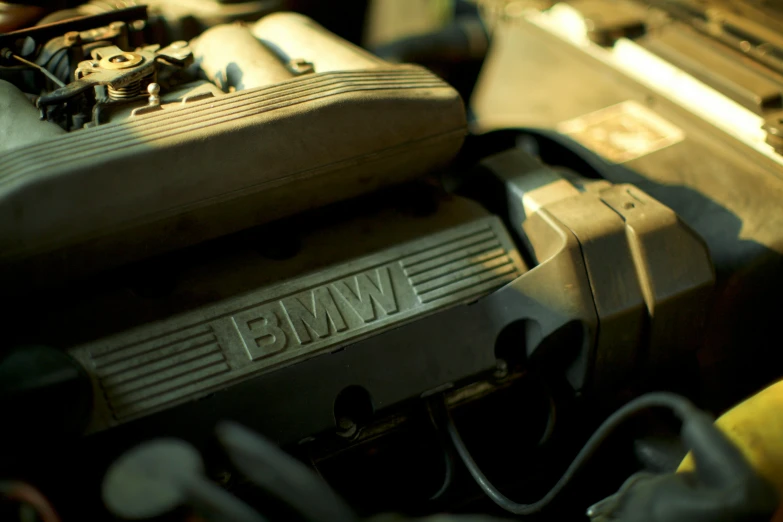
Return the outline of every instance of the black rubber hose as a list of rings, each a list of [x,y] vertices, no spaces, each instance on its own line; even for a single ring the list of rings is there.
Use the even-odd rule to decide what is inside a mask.
[[[298,513],[302,519],[308,522],[350,522],[358,520],[351,508],[324,482],[317,477],[303,464],[284,452],[274,443],[242,426],[232,422],[222,422],[216,429],[218,439],[235,467],[252,483],[284,503]]]

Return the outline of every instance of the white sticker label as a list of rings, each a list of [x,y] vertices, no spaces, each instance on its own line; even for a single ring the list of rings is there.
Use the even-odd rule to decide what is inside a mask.
[[[684,132],[649,109],[633,101],[627,101],[562,123],[557,126],[558,131],[568,136],[607,159],[616,163],[622,163],[638,158],[682,141],[685,137]]]

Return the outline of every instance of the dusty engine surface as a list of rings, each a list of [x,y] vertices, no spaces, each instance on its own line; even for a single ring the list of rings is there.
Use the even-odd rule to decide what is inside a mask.
[[[121,20],[79,30],[85,19],[2,36],[3,58],[15,83],[3,82],[0,220],[3,264],[50,282],[184,246],[412,178],[441,166],[457,152],[465,134],[464,109],[456,92],[433,74],[417,66],[391,65],[334,36],[301,15],[280,13],[265,17],[252,25],[218,25],[192,41],[136,46],[143,33],[133,26],[145,12],[137,8],[111,13]],[[27,66],[30,57],[44,65]],[[4,284],[13,284],[13,276],[4,278]],[[62,33],[47,41],[56,29]],[[167,172],[163,186],[160,172]]]
[[[190,0],[62,2],[56,8],[0,5],[0,29],[15,18],[15,30],[0,33],[0,298],[8,304],[0,346],[0,520],[56,522],[86,520],[355,522],[462,513],[556,521],[583,518],[624,522],[704,512],[738,520],[766,520],[779,501],[769,483],[699,408],[719,395],[705,370],[717,335],[742,334],[726,316],[731,297],[762,264],[758,251],[727,247],[731,233],[701,195],[648,181],[660,172],[724,194],[735,180],[708,158],[675,161],[681,148],[715,135],[692,130],[703,123],[638,106],[639,93],[617,81],[595,93],[558,68],[567,65],[584,69],[585,86],[601,74],[565,44],[543,21],[552,16],[564,26],[602,2],[578,0],[551,10],[548,2],[452,2],[454,19],[439,30],[364,49],[303,14],[283,9],[317,2]],[[593,27],[595,38],[640,35],[625,10]],[[617,108],[581,120],[585,102],[617,99]],[[757,214],[773,215],[759,187],[752,189]],[[540,64],[527,65],[538,38],[548,44]],[[698,473],[674,474],[689,449]],[[651,147],[627,136],[635,117]],[[430,2],[426,8],[436,19],[446,3]],[[751,219],[748,234],[768,229]],[[350,16],[331,6],[332,20]],[[639,415],[650,408],[674,415]]]

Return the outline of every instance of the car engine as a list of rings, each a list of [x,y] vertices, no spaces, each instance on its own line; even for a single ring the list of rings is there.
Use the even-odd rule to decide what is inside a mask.
[[[54,90],[35,88],[36,108],[29,106],[22,91],[6,83],[4,178],[3,260],[53,278],[134,260],[135,253],[150,255],[232,232],[251,224],[257,224],[416,177],[441,165],[458,151],[465,129],[464,109],[457,93],[431,73],[417,66],[393,66],[336,38],[302,16],[275,13],[252,25],[215,25],[192,42],[180,41],[136,47],[127,42],[144,36],[121,20],[84,31],[72,31],[48,41],[37,57],[71,83],[49,79],[56,73],[35,74],[37,80],[56,83]],[[163,193],[158,182],[160,169],[182,171],[184,175],[168,179]],[[34,46],[35,30],[23,38],[5,34],[5,42]],[[20,49],[4,47],[6,61],[23,60]],[[138,18],[145,10],[116,11],[113,17]],[[73,29],[67,21],[56,24],[58,30]],[[24,76],[40,70],[27,68],[18,72]],[[253,135],[254,147],[248,147],[246,136]],[[286,129],[297,128],[294,140]]]
[[[764,6],[681,1],[575,0],[568,2],[346,2],[342,8],[304,1],[161,0],[117,2],[94,0],[0,4],[0,291],[6,305],[0,357],[0,519],[13,521],[130,520],[207,521],[485,520],[520,517],[538,520],[772,520],[783,492],[783,446],[777,440],[779,384],[730,409],[783,376],[783,360],[765,339],[775,336],[783,247],[778,119],[783,92],[783,70],[775,60],[779,13],[759,15]],[[371,30],[424,19],[428,12],[438,22],[427,30],[368,44]]]

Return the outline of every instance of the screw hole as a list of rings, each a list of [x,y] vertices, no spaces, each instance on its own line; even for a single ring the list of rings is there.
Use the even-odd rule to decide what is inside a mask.
[[[541,333],[540,327],[535,321],[529,320],[519,320],[511,323],[501,330],[495,341],[495,356],[498,361],[498,366],[496,369],[496,376],[500,377],[510,371],[524,367],[527,362],[527,347],[534,344],[540,340]]]
[[[623,208],[627,210],[629,210],[635,208],[635,204],[631,202],[627,202],[623,204]]]
[[[334,417],[338,432],[344,433],[348,436],[353,436],[361,426],[366,425],[371,419],[374,413],[374,407],[371,395],[367,390],[360,386],[354,385],[344,388],[337,396],[334,403]]]

